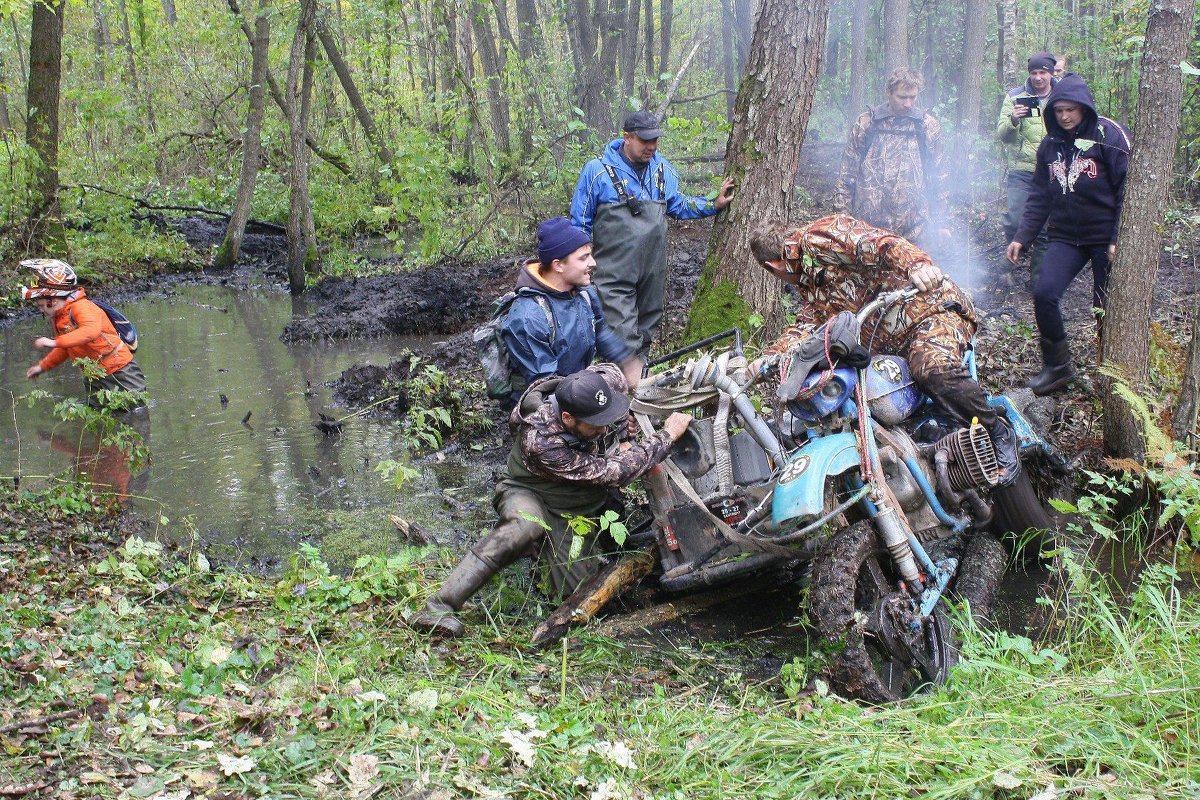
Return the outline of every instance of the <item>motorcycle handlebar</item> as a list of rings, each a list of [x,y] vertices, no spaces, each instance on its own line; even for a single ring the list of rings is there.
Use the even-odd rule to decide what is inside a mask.
[[[896,303],[905,301],[919,294],[920,290],[914,286],[905,289],[881,293],[859,310],[857,317],[860,324],[864,322],[878,309],[888,307]]]

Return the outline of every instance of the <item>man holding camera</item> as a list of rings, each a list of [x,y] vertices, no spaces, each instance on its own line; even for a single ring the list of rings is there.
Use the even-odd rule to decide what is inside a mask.
[[[666,284],[666,216],[684,220],[711,217],[730,204],[733,194],[733,178],[725,178],[714,201],[681,193],[677,172],[656,150],[663,132],[655,114],[642,110],[629,115],[624,119],[623,136],[610,142],[599,157],[584,165],[569,208],[573,224],[591,236],[596,266],[593,277],[608,325],[643,361],[662,318]]]
[[[1007,179],[1007,211],[1004,222],[1005,242],[1012,241],[1021,219],[1026,201],[1032,189],[1038,147],[1046,132],[1042,114],[1042,106],[1057,81],[1054,77],[1056,58],[1049,52],[1036,52],[1028,59],[1028,79],[1023,85],[1010,89],[1005,96],[996,129],[996,137],[1008,152],[1010,161]],[[1035,269],[1045,247],[1045,237],[1043,233],[1034,244],[1032,257]]]

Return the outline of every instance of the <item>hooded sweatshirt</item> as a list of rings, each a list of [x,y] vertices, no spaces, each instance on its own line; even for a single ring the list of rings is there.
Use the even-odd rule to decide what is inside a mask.
[[[502,334],[514,371],[529,384],[537,379],[553,375],[565,376],[588,367],[598,354],[606,361],[623,362],[634,354],[608,326],[595,287],[587,286],[563,292],[548,285],[537,273],[538,260],[530,259],[521,269],[516,284],[517,297],[514,301],[502,326]],[[553,320],[553,328],[547,316],[547,308]]]
[[[1097,114],[1092,93],[1083,79],[1075,73],[1068,73],[1057,84],[1046,101],[1044,117],[1047,133],[1038,149],[1033,192],[1029,195],[1015,240],[1027,248],[1048,220],[1048,239],[1080,246],[1115,243],[1131,146],[1130,134],[1121,124]],[[1055,104],[1061,101],[1076,102],[1084,108],[1084,118],[1074,131],[1066,131],[1059,124],[1054,111]]]

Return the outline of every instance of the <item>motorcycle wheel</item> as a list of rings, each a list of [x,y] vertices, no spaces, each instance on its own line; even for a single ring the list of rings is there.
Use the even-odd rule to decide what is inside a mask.
[[[890,555],[879,543],[870,521],[861,521],[835,534],[826,553],[814,560],[811,589],[811,614],[824,641],[840,648],[828,670],[834,690],[843,695],[877,703],[898,702],[925,686],[941,684],[958,655],[941,605],[914,632],[908,625],[915,617],[908,594],[899,590]]]
[[[1044,547],[1053,547],[1056,525],[1033,486],[1028,469],[1023,469],[1011,484],[993,489],[991,495],[994,514],[991,524],[991,531],[1002,539],[1010,540],[1013,551],[1024,556],[1026,560],[1034,560]]]

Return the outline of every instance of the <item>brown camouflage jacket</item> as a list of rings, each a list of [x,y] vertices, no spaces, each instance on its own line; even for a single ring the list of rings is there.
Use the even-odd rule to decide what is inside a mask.
[[[510,421],[515,431],[515,444],[509,459],[509,476],[519,479],[523,473],[556,482],[612,487],[624,486],[664,459],[673,443],[667,431],[659,431],[649,437],[622,450],[617,440],[625,438],[627,432],[623,427],[618,437],[603,436],[593,440],[580,439],[565,428],[557,404],[544,384],[557,383],[558,377],[551,377],[530,386],[525,396],[541,388],[543,399],[531,412],[524,396],[512,413]],[[591,365],[588,370],[600,373],[613,391],[627,392],[627,384],[619,368],[611,363]]]
[[[834,211],[850,214],[868,223],[914,239],[924,232],[923,227],[932,219],[942,219],[948,207],[940,123],[929,113],[916,108],[908,114],[894,114],[886,102],[861,114],[854,123],[842,159],[833,199]]]
[[[766,352],[781,353],[805,339],[816,328],[841,311],[856,312],[879,293],[911,287],[909,276],[916,267],[933,262],[928,254],[905,239],[888,231],[873,227],[848,215],[839,214],[822,218],[785,236],[783,259],[800,294],[800,304],[796,320]],[[862,326],[863,342],[874,336],[873,352],[898,352],[905,346],[918,326],[935,315],[951,314],[968,324],[968,336],[974,334],[977,317],[967,294],[946,278],[938,288],[892,306],[882,318],[867,319]]]

